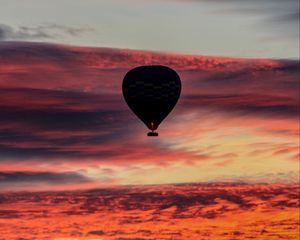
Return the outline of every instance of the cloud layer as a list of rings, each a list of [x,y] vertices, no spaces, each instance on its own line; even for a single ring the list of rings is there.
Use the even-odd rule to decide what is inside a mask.
[[[2,195],[0,199],[1,208],[0,213],[0,222],[6,226],[0,229],[0,233],[12,239],[19,237],[45,239],[61,237],[66,238],[104,238],[110,240],[120,240],[179,239],[184,240],[191,239],[235,239],[239,237],[247,239],[271,238],[284,239],[291,239],[299,235],[298,227],[299,185],[260,184],[179,184],[177,185],[147,186],[140,187],[134,186],[128,187],[95,189],[91,191],[46,192],[38,193],[7,193]]]
[[[123,49],[93,48],[83,48],[59,45],[12,42],[2,42],[0,46],[0,144],[1,168],[10,171],[61,171],[66,168],[76,171],[87,166],[95,170],[99,164],[106,164],[118,167],[123,167],[129,164],[144,164],[162,166],[168,166],[185,162],[185,166],[203,161],[211,162],[211,166],[220,169],[231,166],[240,161],[243,156],[250,156],[251,152],[258,151],[252,156],[263,157],[260,153],[271,154],[287,148],[283,154],[275,154],[279,160],[296,158],[297,153],[295,138],[297,134],[297,118],[299,111],[298,78],[300,62],[289,60],[247,59],[182,55],[134,51]],[[124,102],[121,91],[121,83],[126,72],[136,66],[146,64],[160,64],[169,66],[175,69],[181,77],[183,85],[182,95],[177,107],[160,127],[162,137],[153,142],[145,138],[146,128],[130,111]],[[225,143],[233,136],[237,142],[244,133],[240,135],[236,134],[234,128],[243,129],[249,136],[244,146],[238,150],[229,146],[224,150]],[[258,141],[268,141],[269,145],[261,144],[255,148],[253,144]],[[131,170],[124,174],[120,172],[120,178],[131,178],[125,174],[132,174]],[[205,141],[205,147],[197,147],[197,141]],[[35,162],[36,168],[27,166],[25,162]],[[274,136],[285,136],[276,143]],[[220,136],[213,140],[213,135]],[[91,170],[85,169],[87,175]],[[229,137],[228,131],[232,132]]]

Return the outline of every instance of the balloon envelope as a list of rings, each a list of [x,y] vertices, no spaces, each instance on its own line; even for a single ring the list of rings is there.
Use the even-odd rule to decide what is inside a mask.
[[[157,65],[151,65],[147,66],[142,66],[134,68],[127,73],[124,78],[122,88],[125,100],[130,108],[145,124],[149,129],[153,131],[157,129],[159,125],[173,109],[179,98],[181,90],[181,82],[177,73],[169,67]]]

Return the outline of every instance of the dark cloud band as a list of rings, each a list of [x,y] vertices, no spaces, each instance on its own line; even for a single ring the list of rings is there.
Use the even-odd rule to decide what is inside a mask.
[[[121,85],[124,75],[131,67],[146,64],[160,64],[170,66],[179,72],[183,85],[182,96],[176,109],[177,114],[199,113],[203,108],[215,113],[223,113],[245,115],[261,118],[286,118],[294,120],[299,111],[298,92],[299,61],[285,60],[224,58],[214,57],[177,55],[115,49],[69,47],[60,45],[6,42],[0,44],[0,118],[0,160],[15,159],[71,159],[96,158],[100,161],[126,160],[139,161],[152,153],[155,148],[156,157],[163,153],[166,159],[174,159],[174,154],[191,159],[200,159],[202,153],[197,154],[172,150],[159,144],[141,142],[137,136],[142,136],[146,129],[126,106],[121,93]],[[131,149],[140,149],[139,155]],[[204,159],[211,159],[206,154]]]
[[[0,185],[2,185],[10,183],[18,183],[22,184],[32,182],[30,183],[38,182],[58,184],[75,183],[87,182],[90,181],[88,178],[75,172],[64,172],[60,173],[50,172],[0,172]]]

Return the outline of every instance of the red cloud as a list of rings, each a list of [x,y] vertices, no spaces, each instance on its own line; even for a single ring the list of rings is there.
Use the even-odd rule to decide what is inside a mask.
[[[146,129],[125,105],[121,91],[121,83],[126,72],[134,66],[146,64],[157,64],[168,65],[179,72],[183,85],[182,96],[173,114],[173,119],[168,118],[169,125],[162,131],[174,142],[180,141],[182,136],[190,136],[211,131],[219,126],[204,129],[199,122],[211,118],[226,118],[221,125],[225,127],[228,116],[237,116],[236,125],[243,127],[262,125],[268,122],[263,131],[288,131],[289,136],[297,131],[296,117],[299,109],[298,96],[298,61],[229,58],[167,54],[119,49],[73,47],[61,45],[25,43],[0,43],[0,137],[0,155],[3,160],[12,162],[21,160],[32,161],[76,161],[78,165],[83,164],[83,160],[91,162],[113,162],[119,164],[126,164],[134,162],[148,162],[160,164],[162,160],[167,161],[184,161],[189,162],[219,158],[223,154],[208,150],[204,151],[172,147],[159,138],[154,143],[145,138]],[[231,161],[223,158],[223,162],[217,163],[218,167],[228,165]],[[285,124],[279,126],[278,119]],[[207,110],[208,116],[202,113]],[[17,166],[12,164],[12,168]]]

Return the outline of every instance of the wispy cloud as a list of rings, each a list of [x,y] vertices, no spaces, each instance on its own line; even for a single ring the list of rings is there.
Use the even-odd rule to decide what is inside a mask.
[[[0,24],[0,41],[15,40],[38,40],[53,39],[58,38],[62,35],[67,35],[76,36],[82,34],[86,32],[93,31],[90,27],[69,27],[62,25],[55,24],[51,24],[35,26],[25,26],[13,27],[9,25],[4,24]]]
[[[256,0],[252,1],[234,0],[227,0],[226,2],[219,0],[208,1],[206,0],[193,0],[189,2],[192,2],[201,4],[205,3],[215,7],[214,8],[213,13],[218,15],[242,15],[248,17],[252,17],[255,19],[254,26],[257,31],[263,31],[261,29],[267,30],[270,33],[275,37],[282,39],[283,38],[288,38],[292,37],[298,39],[299,37],[299,18],[300,14],[299,1],[297,0],[289,0],[285,1],[275,0]]]
[[[264,16],[263,20],[266,20],[268,18],[271,20],[297,22],[298,20],[300,10],[299,9],[299,1],[295,0],[288,0],[284,1],[276,0],[256,0],[252,1],[234,0],[227,0],[225,4],[224,1],[220,0],[206,1],[208,0],[195,0],[191,2],[199,2],[199,4],[203,2],[209,2],[212,4],[219,4],[215,6],[224,9],[219,11],[220,14],[221,12],[230,14],[234,13],[239,14],[244,14],[259,15]]]

